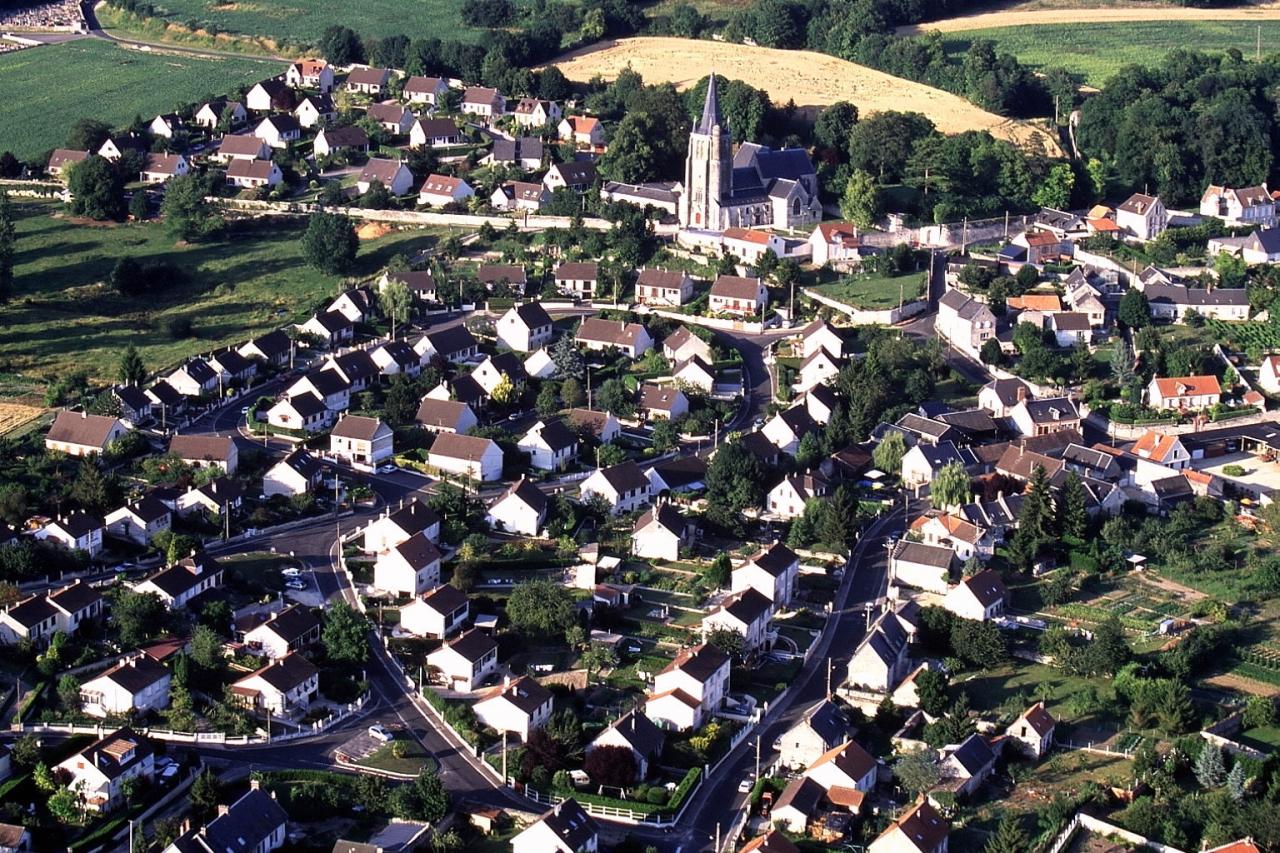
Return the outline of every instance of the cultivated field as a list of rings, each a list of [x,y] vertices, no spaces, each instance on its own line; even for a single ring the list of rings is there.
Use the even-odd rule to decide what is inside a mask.
[[[14,403],[0,402],[0,436],[4,436],[27,423],[41,416],[45,410],[37,407]]]
[[[719,74],[766,90],[775,103],[784,104],[791,100],[801,107],[821,107],[843,99],[855,103],[863,114],[886,110],[917,111],[927,116],[946,134],[980,129],[1025,146],[1038,145],[1052,153],[1060,153],[1055,137],[1026,122],[1010,120],[983,110],[955,95],[816,52],[767,49],[712,41],[654,37],[642,37],[599,43],[562,57],[554,63],[572,80],[585,81],[597,75],[610,80],[630,66],[648,82],[673,82],[680,88],[690,87],[713,69]]]
[[[67,220],[59,203],[18,201],[15,298],[0,309],[0,371],[45,378],[81,368],[104,381],[113,378],[120,354],[130,341],[138,346],[149,369],[175,365],[185,357],[298,321],[341,287],[341,277],[321,274],[304,263],[299,245],[300,229],[276,223],[268,230],[239,234],[227,241],[193,245],[177,244],[160,223],[93,225]],[[378,239],[361,242],[357,275],[372,275],[397,254],[411,255],[434,246],[446,229],[394,231]],[[118,257],[130,256],[145,264],[164,262],[175,266],[177,274],[164,280],[147,299],[123,299],[103,284]],[[191,318],[196,336],[174,340],[167,331],[170,319]]]
[[[250,59],[205,59],[125,49],[97,39],[84,39],[0,55],[0,151],[10,150],[20,157],[34,157],[44,151],[64,144],[72,124],[81,117],[92,117],[115,124],[129,123],[137,114],[148,118],[206,96],[224,93],[277,72],[279,64]]]
[[[1005,27],[1128,22],[1209,22],[1246,21],[1256,23],[1280,21],[1280,4],[1264,4],[1227,8],[1199,8],[1179,7],[1162,3],[1127,6],[1119,5],[1102,8],[1081,8],[1067,3],[1034,1],[1029,3],[1018,4],[1001,10],[961,16],[897,28],[898,35],[912,35],[930,31],[955,32]],[[1242,50],[1254,43],[1251,38],[1238,45]],[[1182,46],[1199,47],[1193,43]]]
[[[994,40],[999,51],[1011,53],[1033,68],[1062,67],[1081,76],[1089,85],[1100,86],[1121,67],[1132,64],[1155,65],[1172,49],[1190,46],[1209,52],[1223,52],[1231,48],[1239,49],[1249,58],[1253,57],[1259,27],[1264,54],[1274,49],[1280,36],[1280,12],[1274,12],[1275,17],[1264,22],[1236,20],[1210,21],[1185,20],[1075,24],[1062,23],[1031,26],[1011,26],[950,32],[944,35],[946,51],[952,54],[962,54],[975,39]],[[1172,9],[1168,11],[1209,11],[1190,9]]]

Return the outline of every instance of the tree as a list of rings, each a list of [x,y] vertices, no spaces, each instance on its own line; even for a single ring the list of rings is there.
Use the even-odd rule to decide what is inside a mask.
[[[379,290],[378,295],[379,304],[382,311],[391,322],[391,338],[395,339],[397,323],[407,322],[412,297],[407,284],[398,279],[392,278]]]
[[[1037,206],[1063,210],[1070,206],[1076,175],[1070,163],[1061,163],[1052,167],[1032,196],[1033,201]]]
[[[366,661],[369,653],[368,630],[368,623],[366,618],[347,603],[341,602],[326,609],[321,639],[327,657],[332,661],[349,664],[360,664]]]
[[[761,460],[743,447],[740,441],[730,441],[722,446],[712,458],[706,474],[706,497],[708,505],[707,518],[720,526],[733,530],[741,529],[741,512],[747,508],[758,507],[762,502],[765,494],[764,485],[768,477],[768,472]]]
[[[548,637],[562,634],[578,620],[572,596],[568,589],[549,580],[535,580],[521,583],[514,588],[507,602],[507,615],[514,627],[524,632]]]
[[[138,351],[134,344],[130,341],[121,357],[117,373],[118,380],[122,385],[131,386],[139,386],[145,381],[147,374],[146,368]]]
[[[1062,499],[1061,528],[1064,535],[1082,541],[1086,532],[1088,523],[1087,506],[1087,497],[1082,483],[1079,478],[1074,472],[1070,472],[1063,486]]]
[[[872,454],[873,462],[877,469],[887,474],[896,475],[900,473],[902,460],[906,452],[905,438],[899,431],[891,431],[875,447]]]
[[[94,458],[86,458],[81,461],[77,477],[71,488],[71,496],[83,509],[99,513],[105,511],[110,500],[108,484]]]
[[[563,380],[560,387],[560,397],[562,402],[565,407],[572,408],[580,406],[585,402],[585,397],[581,382],[574,378],[570,377]]]
[[[363,46],[359,37],[353,30],[344,26],[331,25],[324,29],[318,44],[321,53],[329,64],[344,66],[362,61],[364,57]]]
[[[726,588],[730,584],[732,567],[728,554],[722,551],[712,561],[705,573],[706,580],[714,589]]]
[[[581,353],[575,344],[573,335],[564,334],[550,347],[550,355],[556,367],[557,376],[576,379],[583,376],[585,369],[585,362]],[[562,385],[561,395],[565,400],[566,407],[576,405],[568,402],[565,390]]]
[[[75,675],[65,674],[59,680],[57,686],[57,694],[62,707],[68,710],[79,710],[80,704],[80,694],[81,682]]]
[[[1130,329],[1140,329],[1150,324],[1150,317],[1149,304],[1147,298],[1143,292],[1135,289],[1130,289],[1124,294],[1119,303],[1117,311],[1117,317],[1120,323]]]
[[[392,424],[401,425],[412,423],[416,416],[421,400],[422,385],[418,380],[405,374],[401,373],[393,376],[388,386],[384,402],[384,412],[387,418]]]
[[[175,237],[190,242],[197,241],[216,234],[222,229],[223,221],[206,199],[212,192],[210,180],[206,175],[194,173],[172,178],[166,184],[160,210],[166,226]]]
[[[941,778],[941,771],[928,750],[921,749],[904,754],[893,766],[894,776],[911,797],[927,792],[936,786]]]
[[[142,190],[135,190],[131,195],[128,207],[129,216],[135,221],[140,222],[146,220],[148,216],[150,208],[148,196],[146,192]]]
[[[705,639],[706,643],[713,646],[733,658],[741,659],[745,650],[745,639],[742,633],[731,628],[721,627],[707,633]]]
[[[932,716],[939,716],[945,713],[951,702],[948,691],[948,677],[940,671],[932,669],[926,669],[917,674],[915,682],[920,708]]]
[[[880,214],[882,201],[875,177],[868,172],[861,169],[855,169],[849,177],[840,201],[840,210],[843,217],[861,227],[866,228],[872,226]]]
[[[112,164],[101,156],[91,155],[83,161],[73,166],[68,181],[68,189],[72,196],[71,207],[73,213],[97,220],[118,219],[123,213],[122,178]]]
[[[544,381],[538,391],[535,401],[535,410],[541,418],[551,418],[561,409],[555,386],[551,381]]]
[[[632,401],[626,387],[620,379],[612,378],[607,380],[601,385],[596,394],[596,402],[600,408],[615,415],[624,416],[630,413],[633,409]]]
[[[504,374],[499,378],[490,395],[491,399],[500,406],[504,406],[514,401],[517,397],[517,389],[515,384],[509,375]]]
[[[1247,778],[1243,761],[1236,760],[1226,780],[1228,794],[1233,801],[1239,802],[1245,799]]]
[[[634,755],[630,747],[605,745],[594,748],[587,754],[583,769],[596,785],[620,788],[629,788],[636,782],[637,768]]]
[[[215,631],[206,625],[199,625],[193,630],[190,641],[190,657],[195,664],[206,671],[214,671],[222,669],[225,662],[222,652],[222,641]]]
[[[72,150],[83,151],[97,151],[111,134],[111,126],[97,119],[81,118],[73,124],[67,139],[67,147]]]
[[[588,683],[590,683],[592,674],[607,669],[611,669],[617,666],[619,662],[618,654],[613,648],[601,645],[587,647],[581,654],[579,660],[580,665],[586,670]]]
[[[1131,651],[1124,636],[1124,632],[1118,616],[1112,614],[1101,622],[1094,633],[1093,640],[1085,649],[1081,659],[1081,666],[1087,674],[1113,675],[1121,669],[1131,656]]]
[[[1213,742],[1204,742],[1194,765],[1194,771],[1197,781],[1205,788],[1218,788],[1225,782],[1226,772],[1221,747]]]
[[[303,252],[309,263],[322,272],[333,274],[342,274],[351,270],[358,250],[358,240],[351,222],[346,216],[321,210],[312,215],[302,239]]]
[[[221,795],[221,785],[217,776],[212,770],[205,768],[197,777],[189,790],[188,799],[193,806],[196,818],[202,823],[209,819],[216,813]]]
[[[1008,650],[1005,637],[993,622],[964,619],[955,619],[952,624],[950,638],[952,647],[961,659],[981,667],[993,668],[1006,662],[1008,658]]]
[[[961,506],[969,502],[971,495],[970,476],[960,461],[952,461],[943,466],[932,483],[930,493],[932,502],[936,507],[945,508]]]
[[[13,743],[11,749],[11,757],[13,765],[19,769],[28,770],[34,768],[40,761],[41,750],[39,740],[34,734],[26,734]]]
[[[58,787],[46,802],[46,807],[51,815],[58,821],[65,824],[80,821],[82,807],[80,794],[68,787]]]
[[[652,446],[655,452],[664,453],[678,447],[680,439],[680,429],[678,424],[670,419],[660,419],[652,424],[650,437]]]
[[[855,105],[845,100],[829,105],[818,114],[813,130],[813,139],[817,145],[833,152],[843,160],[847,156],[847,150],[850,133],[858,121],[859,113]]]
[[[1022,829],[1018,817],[1014,815],[1007,815],[999,823],[996,831],[988,840],[983,849],[983,853],[1031,853],[1034,848],[1030,840]]]
[[[389,798],[390,810],[395,817],[432,823],[439,821],[448,811],[451,804],[451,797],[440,778],[437,770],[434,766],[429,768],[424,768],[413,781],[394,790]]]
[[[1243,716],[1243,722],[1246,728],[1261,728],[1273,726],[1276,721],[1276,712],[1274,700],[1268,697],[1254,695],[1247,700]]]
[[[17,236],[12,207],[8,192],[0,189],[0,304],[11,296],[14,277],[14,259],[16,252]]]
[[[152,593],[139,593],[122,589],[116,596],[111,607],[111,620],[117,631],[121,648],[136,648],[164,627],[166,611],[158,596]]]

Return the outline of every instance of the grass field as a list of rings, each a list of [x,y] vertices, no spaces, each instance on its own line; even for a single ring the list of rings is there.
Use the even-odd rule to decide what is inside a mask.
[[[672,82],[681,90],[694,85],[714,67],[717,74],[766,90],[774,103],[784,104],[790,101],[801,107],[819,107],[843,100],[854,102],[863,114],[887,110],[908,110],[923,113],[944,133],[958,133],[970,130],[988,130],[996,137],[1026,145],[1034,139],[1048,152],[1057,153],[1060,149],[1054,136],[1027,122],[1012,120],[987,112],[955,95],[830,56],[809,51],[778,50],[712,41],[657,37],[640,37],[600,43],[565,55],[554,62],[572,81],[587,81],[597,75],[611,81],[626,67],[637,71],[649,83]]]
[[[64,144],[73,123],[80,118],[95,118],[114,124],[127,124],[137,115],[147,118],[208,96],[225,93],[242,84],[251,83],[278,71],[277,64],[251,59],[206,59],[144,52],[118,47],[95,38],[0,54],[0,151],[8,150],[20,157],[31,157]]]
[[[847,279],[832,283],[818,285],[813,288],[816,292],[859,309],[878,310],[897,307],[902,302],[912,300],[924,294],[925,280],[923,275],[915,273],[901,276]]]
[[[1024,63],[1038,69],[1057,65],[1079,75],[1088,85],[1100,86],[1121,67],[1130,64],[1156,64],[1171,49],[1191,46],[1208,52],[1224,52],[1229,48],[1238,48],[1251,59],[1259,26],[1261,27],[1264,52],[1274,48],[1280,36],[1280,20],[1257,21],[1247,20],[1192,21],[1174,20],[1097,23],[1062,23],[1033,26],[1005,26],[946,34],[944,43],[948,54],[962,54],[975,39],[989,39],[995,42],[998,50],[1012,53]]]
[[[279,222],[263,232],[239,233],[227,242],[178,246],[160,223],[91,226],[70,221],[58,203],[18,201],[15,298],[0,309],[0,371],[45,377],[80,368],[101,379],[112,379],[120,353],[130,341],[138,346],[149,369],[171,366],[190,355],[245,339],[302,318],[340,286],[340,277],[321,274],[304,263],[298,241],[300,229]],[[177,267],[181,275],[160,292],[143,299],[123,299],[101,284],[118,258],[128,255],[144,263],[167,262]],[[360,245],[357,275],[372,275],[398,253],[410,254],[432,247],[447,229],[399,230]],[[167,333],[167,321],[182,315],[194,321],[195,337],[174,341]]]

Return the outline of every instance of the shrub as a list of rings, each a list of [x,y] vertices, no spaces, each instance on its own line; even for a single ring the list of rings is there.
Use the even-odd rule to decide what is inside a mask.
[[[169,319],[167,326],[167,331],[171,338],[178,340],[192,337],[194,333],[193,323],[190,317],[180,316]]]

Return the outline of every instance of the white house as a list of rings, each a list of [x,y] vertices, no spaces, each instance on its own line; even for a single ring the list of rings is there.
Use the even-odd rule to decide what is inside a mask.
[[[410,148],[428,147],[432,148],[456,146],[463,143],[464,137],[452,119],[444,118],[419,118],[409,130]]]
[[[582,500],[587,500],[595,496],[602,498],[609,507],[612,515],[619,515],[634,511],[648,503],[651,497],[651,490],[649,481],[634,460],[608,467],[597,469],[580,484],[580,495]]]
[[[525,479],[521,478],[490,506],[486,513],[486,520],[490,528],[499,531],[536,537],[541,529],[546,516],[547,498],[534,484]]]
[[[176,456],[187,464],[197,468],[211,467],[221,469],[226,475],[234,475],[238,467],[238,443],[234,436],[184,434],[172,436],[169,442],[168,452]]]
[[[300,652],[320,641],[322,622],[311,610],[299,605],[291,605],[272,615],[259,625],[246,632],[244,637],[245,645],[271,659],[281,659],[292,653]]]
[[[666,270],[654,268],[645,268],[639,272],[635,287],[635,300],[638,304],[662,306],[680,306],[692,300],[694,291],[693,281],[686,272],[677,270]]]
[[[428,452],[428,466],[443,472],[462,475],[483,482],[492,482],[500,479],[503,467],[503,453],[497,443],[489,439],[452,433],[439,433],[434,440]]]
[[[29,642],[38,647],[45,646],[58,627],[58,612],[44,595],[37,594],[0,609],[0,641],[7,645],[14,645],[25,642]]]
[[[740,635],[743,639],[743,651],[749,653],[760,649],[770,642],[769,626],[772,609],[772,602],[753,588],[729,596],[703,619],[701,628],[704,641],[716,630],[727,630]]]
[[[416,119],[413,113],[403,106],[392,102],[370,104],[366,110],[366,115],[387,133],[393,136],[407,134]]]
[[[323,477],[323,467],[317,459],[305,450],[296,449],[274,465],[265,473],[263,480],[263,494],[269,497],[282,495],[290,497],[309,493],[319,486]]]
[[[652,382],[642,384],[639,405],[640,413],[649,421],[664,420],[678,420],[689,413],[690,405],[688,398],[680,388],[660,385]]]
[[[344,127],[327,127],[320,130],[317,135],[313,144],[313,152],[316,157],[328,157],[343,151],[354,151],[363,153],[368,151],[370,144],[368,136],[364,129],[354,126]]]
[[[277,164],[269,160],[253,160],[241,158],[231,160],[226,171],[226,179],[228,184],[236,187],[247,188],[273,187],[279,185],[283,180],[283,174]]]
[[[769,818],[772,825],[792,833],[801,835],[806,834],[810,823],[816,819],[820,811],[825,792],[817,782],[804,776],[790,780],[770,809]]]
[[[188,830],[162,851],[162,853],[224,853],[231,850],[240,853],[271,853],[285,844],[289,817],[273,796],[260,789],[257,779],[250,779],[250,790],[228,807],[220,807],[218,816],[205,826]]]
[[[380,183],[394,196],[404,196],[412,190],[414,178],[412,173],[402,161],[382,158],[370,158],[363,167],[356,184],[358,192],[362,194],[366,193],[375,181]]]
[[[616,439],[621,432],[621,425],[615,416],[611,413],[588,409],[576,408],[569,410],[566,414],[566,418],[572,427],[589,433],[604,445]]]
[[[1033,759],[1039,759],[1052,750],[1056,721],[1046,710],[1043,702],[1036,702],[1006,729],[1005,733],[1011,743],[1022,753]]]
[[[635,556],[647,559],[674,561],[679,559],[681,548],[690,544],[692,537],[692,527],[675,506],[669,503],[663,503],[647,511],[636,520],[631,536],[632,552]]]
[[[1209,184],[1202,196],[1199,209],[1201,216],[1220,218],[1226,225],[1235,227],[1250,226],[1273,227],[1276,223],[1276,204],[1267,186],[1263,184],[1255,186],[1234,188]]]
[[[639,358],[653,346],[653,342],[645,327],[638,323],[627,323],[623,321],[613,321],[595,317],[588,317],[583,320],[575,336],[575,342],[591,351],[618,350],[633,359]]]
[[[599,263],[591,262],[564,262],[559,264],[554,273],[554,283],[557,291],[563,294],[570,295],[580,299],[590,299],[597,293],[600,277]]]
[[[771,514],[782,519],[794,519],[803,515],[807,504],[810,500],[824,498],[830,491],[830,482],[820,474],[806,473],[786,475],[766,496],[766,507]]]
[[[672,662],[655,677],[653,691],[646,697],[645,714],[660,727],[682,731],[699,728],[723,702],[728,690],[730,657],[714,646],[703,644],[691,649],[682,650]]]
[[[775,542],[756,553],[731,573],[731,591],[738,592],[751,588],[755,589],[771,601],[776,610],[786,608],[790,603],[794,594],[799,571],[799,557],[790,548],[779,542]]]
[[[419,191],[418,201],[419,205],[441,207],[451,204],[461,202],[474,195],[474,189],[465,181],[460,178],[432,173],[426,178]]]
[[[1191,454],[1177,435],[1161,433],[1148,429],[1139,438],[1130,449],[1130,454],[1175,470],[1181,470],[1190,466]]]
[[[122,661],[102,674],[83,683],[80,690],[80,701],[83,712],[91,716],[102,718],[112,715],[121,715],[161,710],[168,707],[171,682],[171,674],[165,666],[143,654]]]
[[[254,129],[253,134],[272,148],[287,149],[291,143],[301,139],[301,126],[297,118],[289,114],[277,114],[268,116],[261,121]]]
[[[999,573],[991,569],[986,569],[972,576],[964,578],[946,594],[943,604],[944,608],[962,618],[983,621],[999,618],[1004,615],[1007,593]]]
[[[996,318],[987,305],[955,289],[948,289],[939,301],[935,327],[939,336],[972,355],[979,354],[983,344],[996,338]]]
[[[808,240],[811,252],[812,263],[818,267],[830,264],[836,267],[862,261],[861,240],[857,227],[853,223],[845,222],[826,222],[816,225]]]
[[[415,75],[407,78],[402,89],[402,95],[409,103],[420,103],[435,107],[441,105],[444,96],[449,90],[448,81],[439,77],[428,77]]]
[[[1261,361],[1258,372],[1258,384],[1265,391],[1273,394],[1280,393],[1280,355],[1271,354],[1264,357]]]
[[[973,795],[994,770],[995,755],[983,735],[975,732],[959,744],[944,746],[941,764],[944,787],[960,795]]]
[[[547,421],[539,420],[517,441],[517,447],[530,455],[530,463],[533,468],[546,471],[559,471],[564,469],[576,459],[578,450],[578,440],[576,435],[560,418]]]
[[[155,774],[154,750],[149,741],[127,728],[121,728],[62,761],[52,769],[68,778],[70,788],[79,792],[84,806],[90,813],[105,814],[124,804],[124,789],[127,780],[136,778],[146,782],[153,782]]]
[[[68,636],[74,636],[84,622],[100,618],[104,614],[105,600],[101,592],[78,578],[70,583],[46,595],[46,602],[54,608],[55,629],[61,631]]]
[[[697,389],[708,395],[713,393],[715,385],[715,369],[700,356],[694,355],[684,361],[673,366],[672,374],[678,386],[686,386]]]
[[[553,705],[553,697],[550,691],[529,676],[522,676],[517,678],[504,680],[503,685],[493,688],[472,706],[478,722],[496,730],[518,735],[522,741],[527,740],[530,732],[543,726],[550,717]]]
[[[794,456],[803,437],[811,433],[817,433],[819,428],[804,406],[793,406],[776,414],[765,423],[759,432],[786,455]]]
[[[1080,430],[1082,417],[1075,401],[1068,397],[1053,397],[1037,399],[1023,398],[1011,410],[1010,417],[1020,434],[1027,436],[1037,436],[1065,430]]]
[[[1149,406],[1156,409],[1202,409],[1217,405],[1221,400],[1221,386],[1216,376],[1211,374],[1184,377],[1162,378],[1154,377],[1149,384],[1147,390],[1147,401]]]
[[[375,562],[373,586],[377,589],[401,595],[416,596],[439,585],[442,554],[434,543],[423,532],[419,532],[404,541],[391,546],[379,553]]]
[[[944,595],[949,591],[951,568],[954,561],[954,553],[951,548],[902,539],[895,543],[890,553],[890,582]]]
[[[84,510],[78,510],[51,520],[34,533],[36,539],[56,541],[72,551],[81,551],[91,557],[95,557],[102,552],[105,525],[101,517],[89,514]]]
[[[423,595],[417,596],[400,610],[400,625],[401,629],[417,636],[444,639],[462,628],[469,616],[469,601],[466,595],[450,585],[441,585]]]
[[[913,521],[909,528],[912,534],[918,535],[925,544],[942,546],[951,548],[959,560],[966,561],[975,556],[981,559],[988,559],[993,555],[995,543],[983,530],[960,516],[935,510],[931,510]]]
[[[512,853],[595,853],[598,849],[598,828],[595,822],[574,799],[570,798],[555,805],[535,822],[511,839]]]
[[[344,414],[330,432],[330,453],[340,459],[345,459],[355,465],[373,467],[394,455],[393,441],[394,431],[380,419]]]
[[[413,498],[393,511],[386,512],[382,517],[369,524],[365,529],[363,537],[363,549],[365,553],[376,554],[404,541],[421,531],[433,542],[439,542],[441,521],[436,512],[417,498]]]
[[[205,592],[222,585],[223,567],[215,560],[203,552],[199,552],[159,570],[133,586],[134,592],[155,594],[168,609],[175,610],[185,607],[188,602]]]
[[[57,415],[44,440],[46,449],[74,456],[84,456],[104,453],[113,442],[127,433],[128,429],[119,419],[114,417],[62,410]]]
[[[1142,241],[1155,240],[1168,227],[1168,212],[1160,198],[1139,193],[1135,193],[1116,208],[1115,223],[1121,230]]]
[[[303,59],[290,64],[285,74],[285,82],[295,88],[304,88],[313,89],[325,93],[333,90],[335,83],[333,67],[322,59]]]
[[[830,751],[846,741],[849,729],[848,721],[839,707],[829,700],[824,699],[812,707],[778,739],[779,761],[781,766],[792,769],[806,769]]]
[[[825,348],[819,348],[803,360],[798,371],[798,379],[794,386],[796,390],[802,393],[831,381],[839,374],[842,362],[834,356]]]
[[[486,120],[491,120],[504,114],[505,110],[505,100],[504,96],[492,88],[472,86],[465,88],[460,106],[462,112],[479,117]]]
[[[415,417],[415,422],[425,431],[438,433],[443,432],[466,433],[476,426],[479,422],[475,413],[469,405],[460,401],[444,400],[426,396],[421,401]]]
[[[604,127],[598,118],[587,116],[569,116],[561,120],[557,129],[559,138],[563,141],[570,141],[579,147],[596,147],[604,144]]]
[[[496,669],[498,645],[490,636],[479,629],[473,628],[465,632],[452,642],[448,642],[427,656],[427,665],[438,671],[443,682],[449,689],[466,692],[474,690]]]
[[[849,740],[829,750],[812,763],[806,770],[804,775],[820,784],[825,791],[829,792],[834,788],[853,790],[866,794],[873,790],[877,782],[878,770],[877,760],[855,741]]]
[[[318,693],[318,669],[300,654],[291,652],[232,684],[230,690],[236,699],[251,710],[289,717],[305,713]]]
[[[373,68],[365,66],[358,66],[351,69],[345,81],[345,87],[348,91],[375,96],[382,95],[389,84],[394,72],[388,68]]]
[[[148,153],[139,176],[142,183],[153,184],[162,183],[172,178],[187,175],[190,169],[189,164],[185,157],[179,154]]]
[[[817,318],[804,327],[800,332],[801,356],[807,359],[821,351],[825,351],[837,359],[843,357],[844,342],[840,335],[823,319]]]
[[[847,684],[855,689],[887,694],[893,691],[906,675],[909,663],[908,654],[908,635],[894,612],[881,613],[856,649],[848,666]]]
[[[535,301],[512,307],[499,319],[495,326],[498,343],[518,352],[532,352],[543,347],[551,341],[553,329],[552,320],[540,303]]]
[[[981,387],[978,396],[978,405],[996,418],[1004,418],[1010,416],[1014,408],[1022,401],[1033,396],[1029,386],[1022,380],[1015,377],[1004,379],[994,379]]]
[[[867,853],[948,853],[949,824],[926,799],[917,803],[881,833],[867,848]]]
[[[112,535],[143,545],[149,543],[154,535],[171,527],[172,513],[168,506],[156,498],[149,496],[145,496],[139,500],[106,514],[105,521],[106,531]]]
[[[708,310],[712,313],[725,313],[750,317],[761,313],[768,300],[768,290],[760,279],[728,275],[718,275],[710,289]]]
[[[325,429],[333,422],[335,411],[326,405],[325,401],[314,392],[308,391],[300,393],[290,393],[272,406],[267,412],[267,421],[269,425],[277,428],[315,432]],[[323,374],[339,378],[331,371],[324,371]]]
[[[609,746],[625,748],[630,750],[636,763],[637,772],[636,779],[641,780],[647,778],[649,763],[660,757],[665,739],[664,732],[639,711],[633,709],[622,716],[598,735],[586,748],[587,754],[600,747]]]
[[[544,100],[526,97],[520,100],[512,112],[515,123],[522,128],[540,128],[548,124],[553,124],[561,118],[562,110],[559,104],[551,100]]]

